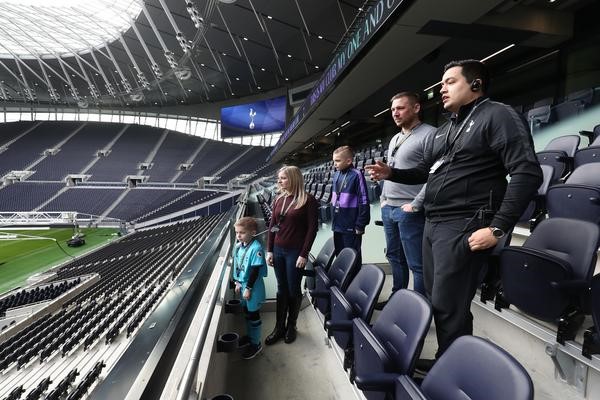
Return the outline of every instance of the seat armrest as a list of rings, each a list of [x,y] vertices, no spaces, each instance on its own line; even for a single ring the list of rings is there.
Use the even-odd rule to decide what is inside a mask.
[[[405,375],[402,375],[397,378],[396,382],[395,391],[395,400],[427,400],[427,398],[422,392],[416,383],[409,377]]]
[[[352,328],[353,324],[352,320],[348,320],[336,321],[329,320],[325,322],[325,328],[329,331],[348,331],[348,332],[352,331]]]
[[[580,279],[581,280],[570,280],[558,282],[550,282],[550,284],[553,288],[575,295],[583,293],[587,289],[591,286],[589,281]]]
[[[396,379],[400,375],[395,373],[389,373],[382,372],[378,373],[374,373],[355,376],[355,382],[358,388],[364,391],[369,391],[392,392],[394,389]]]
[[[310,296],[314,298],[328,298],[330,297],[330,293],[329,291],[321,290],[309,290]]]

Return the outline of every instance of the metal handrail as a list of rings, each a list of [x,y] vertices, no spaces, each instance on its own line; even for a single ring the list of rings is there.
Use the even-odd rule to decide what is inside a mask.
[[[219,284],[214,287],[208,305],[208,309],[202,319],[198,335],[195,340],[190,356],[182,377],[178,386],[176,400],[188,400],[196,374],[202,352],[205,345],[211,320],[212,320],[221,289],[223,285]],[[238,208],[236,219],[244,214],[246,201],[248,197],[248,192],[246,192]],[[226,257],[222,265],[218,282],[222,283],[224,279],[224,275],[227,268]],[[223,245],[231,247],[231,235]]]

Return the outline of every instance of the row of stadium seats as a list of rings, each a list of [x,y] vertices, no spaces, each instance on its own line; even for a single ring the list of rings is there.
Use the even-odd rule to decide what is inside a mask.
[[[11,308],[53,299],[68,291],[73,287],[81,283],[81,278],[79,278],[70,282],[63,282],[57,285],[51,284],[42,288],[38,287],[30,290],[22,290],[15,294],[10,295],[4,298],[0,299],[0,316],[4,316],[7,310]]]
[[[449,400],[468,398],[476,400],[515,399],[533,399],[533,384],[527,372],[514,358],[497,346],[483,339],[467,336],[457,339],[435,365],[419,387],[413,379],[416,361],[419,357],[432,317],[431,304],[418,293],[404,289],[397,291],[387,303],[372,326],[370,324],[375,304],[383,286],[385,275],[378,266],[367,264],[360,266],[356,265],[357,255],[353,249],[343,249],[337,257],[332,256],[333,242],[331,238],[313,262],[316,274],[315,289],[309,291],[315,307],[325,320],[325,329],[344,353],[343,368],[349,371],[349,377],[363,393],[364,397],[369,400],[388,398],[411,399]],[[483,387],[473,379],[484,379],[487,384]],[[469,362],[465,366],[464,353],[469,353]]]
[[[16,334],[0,343],[0,371],[7,371],[14,367],[18,369],[27,368],[36,359],[43,362],[57,354],[67,358],[79,349],[88,350],[101,340],[110,343],[122,334],[128,337],[136,331],[190,258],[202,243],[202,238],[222,221],[223,215],[205,218],[137,232],[99,251],[104,258],[98,258],[89,255],[64,266],[58,272],[57,280],[89,273],[98,273],[101,280],[64,305],[60,311],[52,315],[48,314]],[[84,378],[76,389],[70,392],[67,398],[80,398],[94,381]],[[65,398],[67,393],[59,390],[58,398]]]

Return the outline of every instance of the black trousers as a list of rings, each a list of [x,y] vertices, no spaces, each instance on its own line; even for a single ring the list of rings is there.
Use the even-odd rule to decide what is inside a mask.
[[[445,351],[454,340],[460,336],[473,334],[473,317],[470,311],[470,305],[476,291],[481,271],[487,264],[491,249],[473,252],[469,248],[468,239],[471,234],[486,224],[477,219],[458,219],[450,221],[436,222],[426,221],[424,230],[423,243],[423,274],[426,293],[432,304],[438,344],[437,358]]]

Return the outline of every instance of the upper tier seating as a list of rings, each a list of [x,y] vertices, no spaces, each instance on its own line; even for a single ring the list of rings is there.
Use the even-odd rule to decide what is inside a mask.
[[[54,155],[49,155],[41,162],[34,167],[36,172],[31,179],[53,181],[51,180],[59,181],[64,179],[67,174],[79,174],[96,156],[96,152],[106,146],[123,127],[118,124],[109,124],[89,122],[78,132],[63,145],[61,147],[59,152]]]
[[[148,127],[137,125],[130,125],[114,144],[111,148],[111,152],[105,157],[100,158],[87,173],[92,174],[91,181],[102,182],[122,182],[127,175],[142,175],[142,171],[138,169],[138,164],[145,161],[151,151],[157,143],[163,133],[162,129]]]
[[[7,150],[2,153],[0,159],[0,177],[12,170],[24,170],[31,164],[42,157],[45,150],[53,148],[82,124],[78,122],[54,122],[48,121],[40,124],[28,133],[9,145]]]

